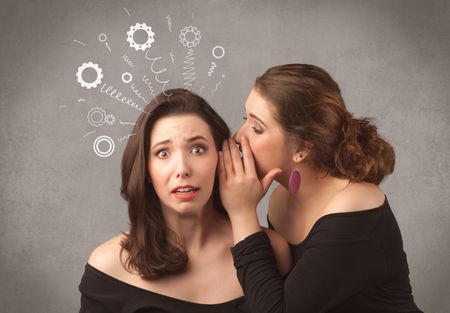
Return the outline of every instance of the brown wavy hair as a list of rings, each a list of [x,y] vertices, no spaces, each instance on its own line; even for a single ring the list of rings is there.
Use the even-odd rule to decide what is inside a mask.
[[[133,135],[129,139],[123,155],[121,171],[122,176],[121,195],[128,203],[129,223],[129,234],[123,233],[125,237],[121,242],[121,261],[124,250],[128,251],[128,256],[122,264],[128,271],[135,270],[145,279],[156,279],[168,274],[177,272],[183,269],[187,262],[187,255],[176,233],[169,229],[164,220],[159,199],[151,183],[147,166],[148,162],[151,133],[156,121],[163,117],[188,114],[194,114],[198,116],[208,124],[215,142],[216,149],[220,150],[222,142],[230,136],[230,130],[224,121],[203,98],[185,89],[172,89],[160,94],[149,103],[139,117],[133,129]],[[213,207],[225,216],[227,215],[220,198],[217,176],[213,188]]]
[[[319,67],[307,64],[287,64],[270,68],[255,81],[255,90],[275,107],[276,114],[275,118],[279,122],[290,137],[300,143],[311,147],[311,161],[315,167],[335,177],[344,178],[358,182],[370,182],[378,185],[385,176],[393,173],[395,162],[395,154],[392,146],[378,135],[377,128],[369,118],[356,118],[347,110],[338,85],[326,71]]]

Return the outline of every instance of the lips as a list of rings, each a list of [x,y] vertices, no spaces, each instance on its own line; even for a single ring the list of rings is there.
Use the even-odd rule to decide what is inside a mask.
[[[194,198],[198,193],[199,188],[190,185],[186,185],[184,186],[179,186],[173,189],[172,192],[175,198],[182,200],[190,200]]]

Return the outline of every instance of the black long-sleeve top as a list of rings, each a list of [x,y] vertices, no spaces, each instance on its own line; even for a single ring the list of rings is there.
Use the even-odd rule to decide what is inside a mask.
[[[324,216],[317,221],[304,241],[299,244],[289,244],[295,265],[284,281],[279,275],[269,238],[264,232],[258,232],[244,239],[231,249],[240,282],[252,313],[333,313],[400,312],[404,313],[421,312],[414,303],[409,278],[409,270],[398,225],[386,198],[382,206],[370,210],[354,212],[335,213]]]
[[[203,304],[195,303],[175,298],[157,293],[131,285],[106,274],[93,267],[88,262],[85,267],[85,271],[79,285],[79,289],[81,293],[81,305],[79,313],[248,313],[248,307],[243,296],[223,303],[213,304]]]

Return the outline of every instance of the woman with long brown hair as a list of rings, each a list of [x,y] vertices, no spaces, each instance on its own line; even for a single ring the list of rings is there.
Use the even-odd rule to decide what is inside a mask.
[[[81,313],[120,312],[124,313],[141,312],[248,312],[242,290],[235,275],[230,248],[233,244],[231,225],[220,199],[216,172],[218,156],[222,141],[229,137],[230,133],[226,124],[204,99],[184,89],[172,89],[156,97],[139,117],[123,154],[121,195],[128,202],[129,220],[129,230],[102,244],[93,251],[86,265],[84,274],[79,287],[81,292]],[[276,251],[284,252],[285,261],[279,260],[280,271],[287,272],[290,260],[287,245],[275,232],[269,232]]]
[[[232,250],[238,277],[252,313],[297,312],[301,313],[340,312],[421,312],[414,303],[410,285],[408,266],[399,229],[384,192],[378,186],[385,176],[393,172],[395,159],[393,147],[378,135],[376,126],[368,119],[356,119],[346,108],[339,87],[327,72],[316,66],[305,64],[288,64],[268,69],[256,82],[245,104],[246,121],[232,139],[224,142],[219,162],[220,187],[222,200],[231,220],[235,245]],[[256,214],[256,206],[274,179],[280,184],[270,196],[268,214],[268,224],[288,241],[295,266],[284,280],[276,271],[275,262],[267,236],[261,231]],[[235,145],[240,143],[241,151]]]

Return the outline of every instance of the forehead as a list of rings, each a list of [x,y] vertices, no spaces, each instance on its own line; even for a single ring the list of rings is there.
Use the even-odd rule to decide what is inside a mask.
[[[253,88],[250,93],[245,104],[245,108],[247,113],[256,115],[262,119],[266,122],[274,121],[275,108],[272,104],[260,95],[257,90]]]
[[[208,124],[200,117],[194,114],[184,114],[182,115],[177,115],[164,117],[157,120],[151,132],[150,141],[153,143],[166,140],[177,141],[183,141],[194,136],[200,135],[209,140],[213,138]]]

